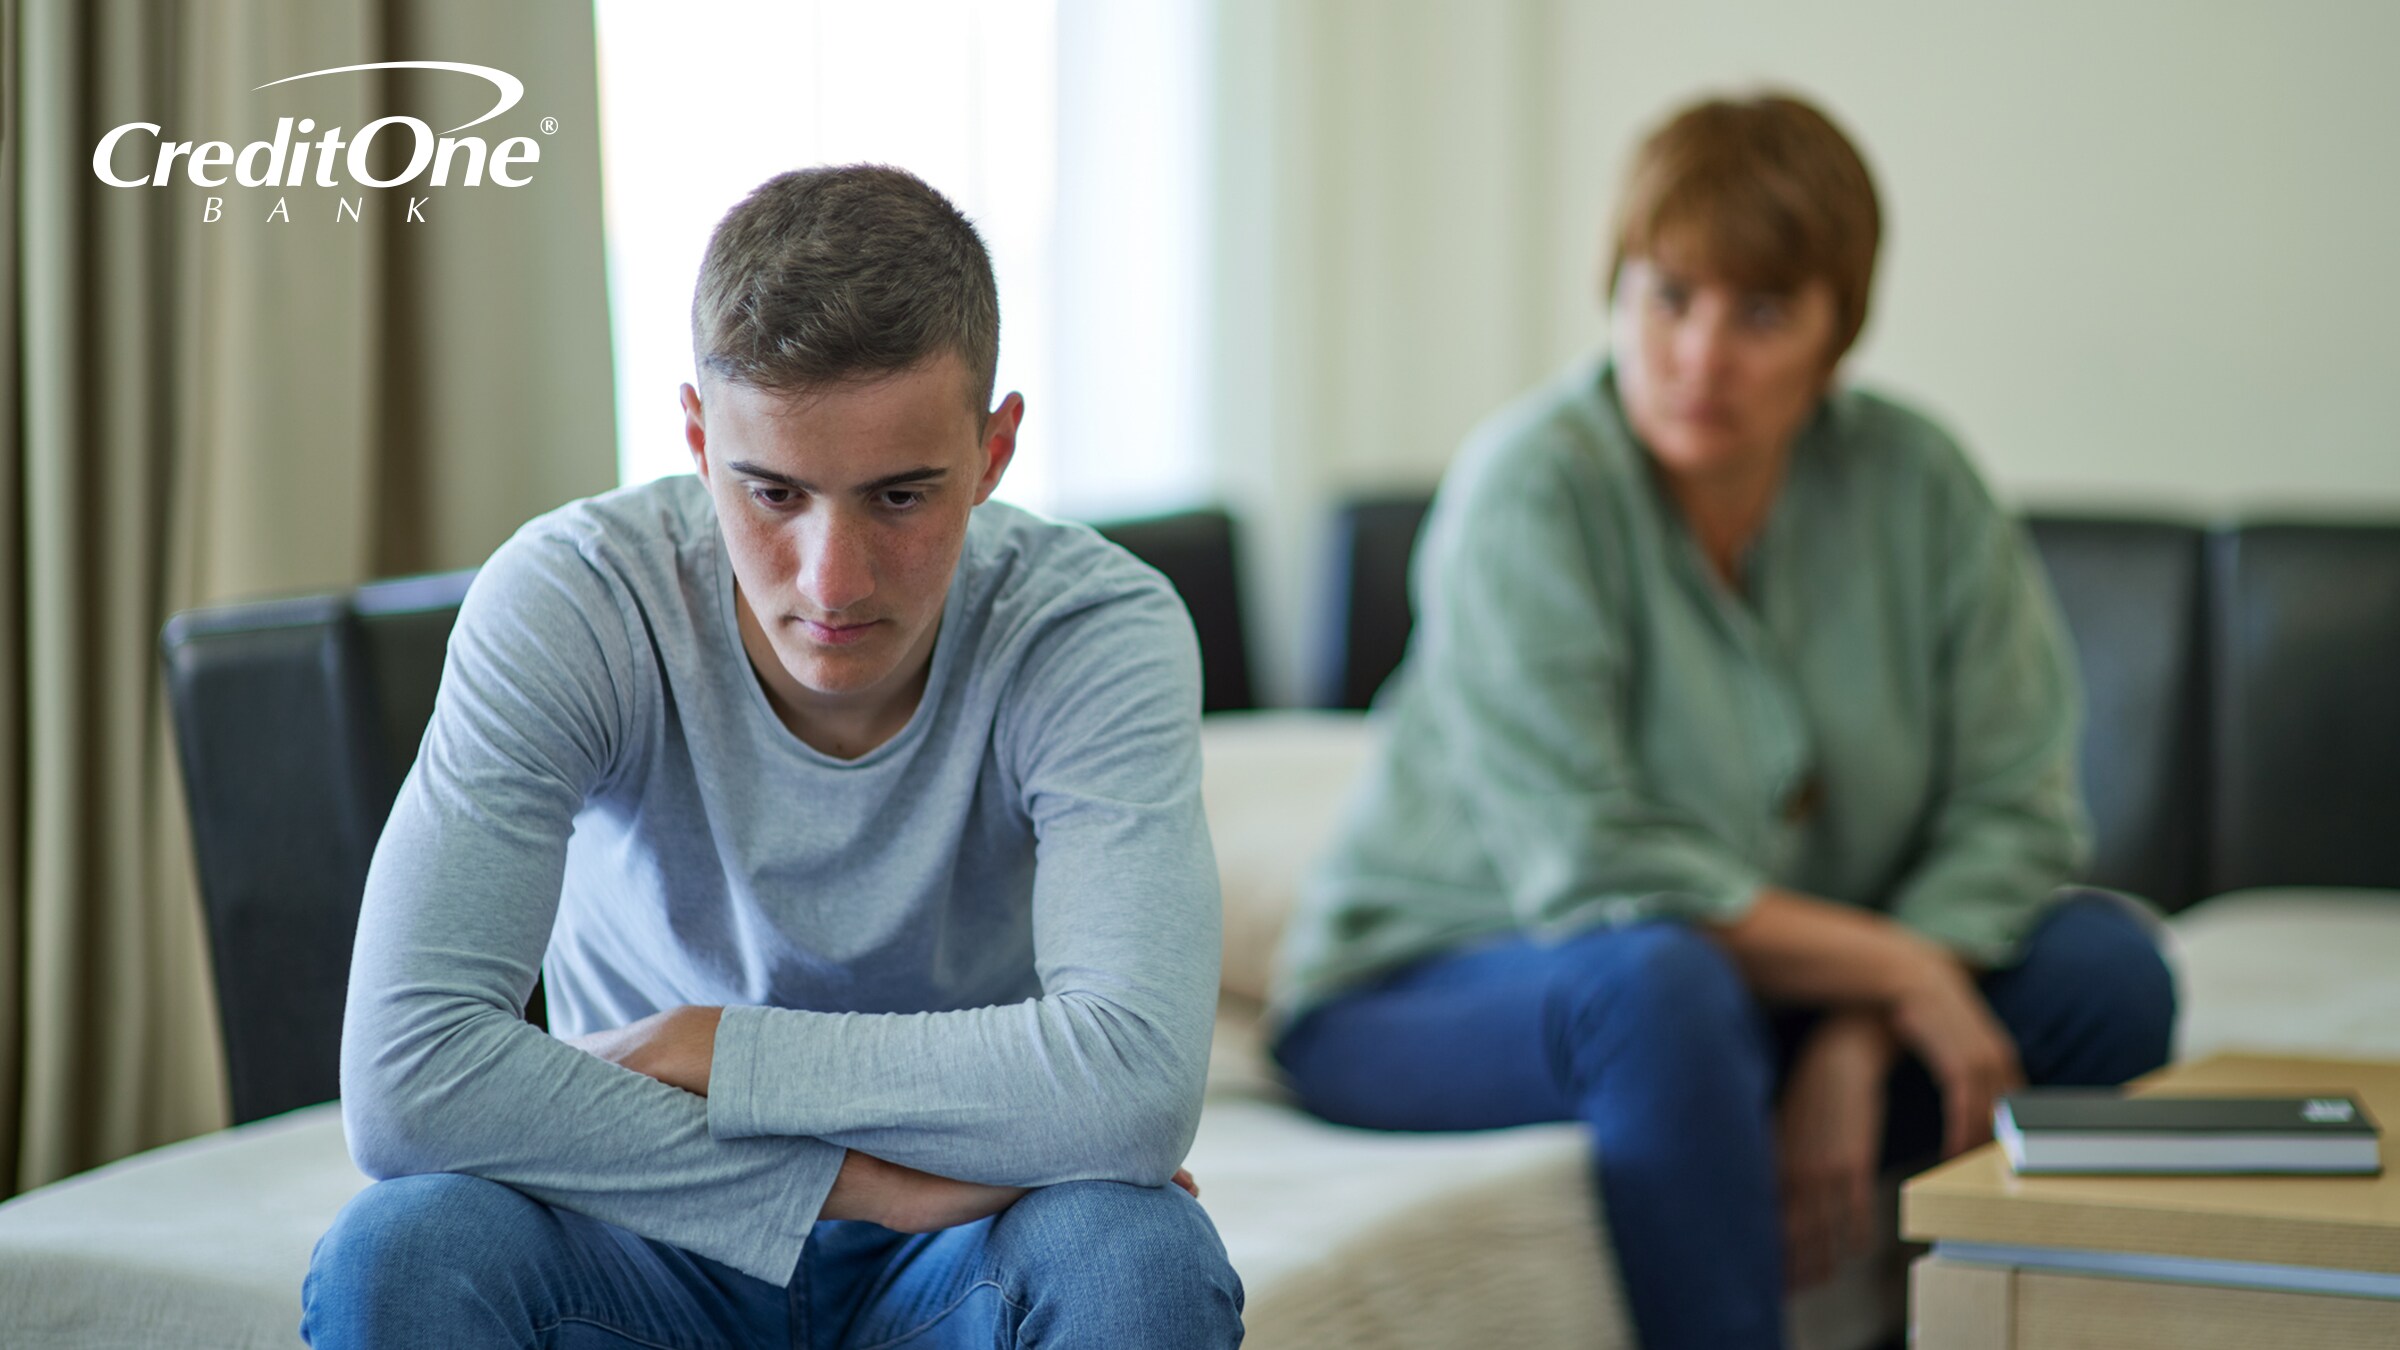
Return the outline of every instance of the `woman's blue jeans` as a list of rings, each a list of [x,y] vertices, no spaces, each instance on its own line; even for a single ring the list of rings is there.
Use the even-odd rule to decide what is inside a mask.
[[[1445,954],[1315,1008],[1290,1027],[1275,1051],[1307,1107],[1328,1121],[1372,1128],[1444,1132],[1580,1119],[1592,1129],[1605,1217],[1640,1343],[1652,1350],[1781,1346],[1784,1260],[1770,1116],[1778,1080],[1811,1016],[1763,1011],[1718,946],[1684,923],[1656,922],[1588,933],[1551,945],[1516,939]],[[2031,1083],[2114,1085],[2166,1062],[2175,1007],[2171,976],[2141,920],[2112,896],[2082,891],[2050,910],[2031,936],[2020,964],[1982,977],[1983,994],[2014,1039]],[[1940,1098],[1922,1065],[1904,1058],[1891,1084],[1886,1159],[1930,1163],[1941,1142]]]
[[[796,1350],[937,1350],[1024,1347],[1233,1347],[1240,1343],[1242,1290],[1209,1218],[1186,1193],[1110,1182],[1066,1183],[1033,1191],[997,1217],[916,1237],[860,1222],[819,1222],[787,1286],[778,1286],[594,1219],[542,1204],[504,1185],[463,1175],[433,1174],[378,1182],[352,1200],[317,1247],[303,1293],[302,1334],[315,1346],[511,1347],[792,1347]]]

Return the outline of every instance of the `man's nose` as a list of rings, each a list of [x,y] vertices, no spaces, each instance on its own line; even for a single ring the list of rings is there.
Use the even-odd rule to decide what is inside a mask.
[[[825,511],[803,535],[797,581],[804,598],[821,616],[834,617],[869,597],[875,587],[869,533],[864,523],[848,519],[837,511]]]

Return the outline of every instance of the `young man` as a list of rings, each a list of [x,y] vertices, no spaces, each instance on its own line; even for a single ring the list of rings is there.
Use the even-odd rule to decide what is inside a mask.
[[[696,475],[614,492],[537,518],[492,557],[463,606],[427,739],[376,853],[361,917],[344,1035],[344,1123],[369,1186],[317,1247],[302,1328],[315,1345],[1231,1346],[1239,1342],[1240,1287],[1178,1164],[1196,1127],[1217,979],[1219,899],[1198,791],[1199,661],[1188,618],[1164,581],[1094,535],[987,500],[1009,462],[1024,404],[1014,392],[991,407],[999,314],[989,261],[972,227],[939,193],[896,169],[856,167],[783,174],[733,208],[710,240],[692,310],[699,385],[681,390]],[[556,1039],[520,1020],[540,969]]]

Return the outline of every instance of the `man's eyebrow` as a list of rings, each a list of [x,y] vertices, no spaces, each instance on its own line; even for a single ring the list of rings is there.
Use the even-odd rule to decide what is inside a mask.
[[[857,491],[868,494],[911,483],[936,481],[948,475],[949,469],[943,466],[920,466],[881,477],[860,486]],[[727,465],[728,470],[741,476],[765,480],[797,491],[817,493],[819,488],[794,477],[744,461],[735,461]]]

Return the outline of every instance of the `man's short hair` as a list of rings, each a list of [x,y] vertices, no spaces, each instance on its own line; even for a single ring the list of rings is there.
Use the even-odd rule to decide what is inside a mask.
[[[1795,96],[1771,92],[1740,99],[1714,98],[1683,109],[1639,145],[1619,199],[1603,285],[1612,302],[1623,263],[1635,259],[1712,274],[1745,288],[1785,294],[1819,278],[1830,284],[1837,312],[1832,359],[1849,350],[1865,324],[1881,227],[1874,180],[1854,145],[1823,112]]]
[[[989,256],[973,224],[943,195],[904,169],[863,164],[820,167],[780,174],[753,190],[718,222],[704,256],[691,310],[695,360],[701,374],[784,394],[898,372],[945,351],[958,355],[968,370],[975,413],[988,411],[995,375],[999,322],[996,286]]]

